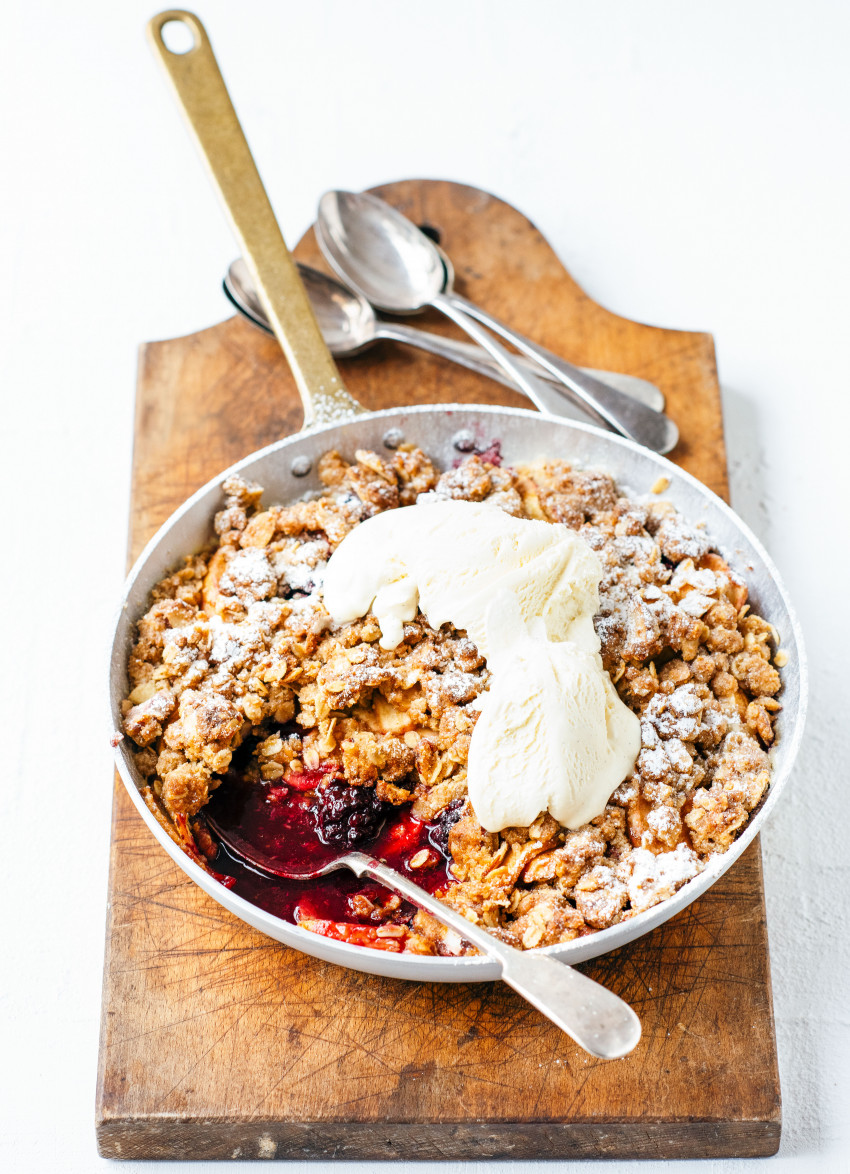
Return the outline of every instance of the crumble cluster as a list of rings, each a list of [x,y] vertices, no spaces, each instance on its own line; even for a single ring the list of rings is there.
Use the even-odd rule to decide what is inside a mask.
[[[225,503],[214,522],[218,543],[156,586],[128,662],[132,691],[124,704],[124,732],[134,741],[148,804],[175,839],[196,855],[193,820],[225,773],[238,746],[250,747],[250,774],[269,783],[330,763],[350,787],[374,787],[376,800],[395,805],[410,803],[413,816],[437,822],[445,835],[454,880],[441,898],[507,942],[525,949],[554,944],[613,925],[667,898],[733,842],[766,792],[780,677],[773,663],[777,634],[748,608],[746,584],[666,500],[631,501],[604,472],[579,471],[560,460],[509,469],[473,454],[442,475],[421,450],[404,445],[389,458],[358,450],[353,464],[329,451],[318,466],[325,490],[320,498],[260,510],[261,487],[234,477],[224,483]],[[486,833],[466,798],[466,762],[478,708],[471,704],[489,686],[486,664],[466,634],[447,625],[434,632],[421,615],[405,627],[403,644],[390,652],[379,647],[380,630],[373,616],[336,627],[321,603],[322,568],[351,528],[380,511],[410,506],[423,494],[494,504],[513,515],[562,523],[580,532],[604,564],[596,626],[605,666],[623,699],[641,718],[642,748],[632,774],[616,790],[602,814],[578,830],[567,830],[545,812],[529,827]],[[420,911],[403,947],[414,952],[460,953],[469,948]]]

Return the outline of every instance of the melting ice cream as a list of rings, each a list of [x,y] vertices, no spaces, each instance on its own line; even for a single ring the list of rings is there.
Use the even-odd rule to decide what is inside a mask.
[[[436,501],[384,512],[358,525],[342,542],[328,563],[324,583],[324,603],[336,623],[350,622],[372,611],[381,627],[381,646],[389,650],[401,643],[404,625],[420,610],[435,630],[446,622],[466,631],[485,657],[492,675],[471,740],[468,763],[468,791],[476,816],[487,831],[528,825],[545,809],[567,827],[576,828],[601,812],[613,790],[631,770],[640,747],[639,718],[621,702],[602,664],[592,619],[599,606],[598,587],[603,571],[596,555],[577,533],[562,525],[511,517],[496,506],[459,501]]]

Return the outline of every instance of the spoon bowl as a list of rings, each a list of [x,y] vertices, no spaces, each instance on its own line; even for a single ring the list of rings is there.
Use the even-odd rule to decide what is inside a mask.
[[[432,239],[399,211],[371,193],[325,192],[319,203],[316,238],[326,258],[345,283],[365,296],[372,304],[397,314],[415,313],[430,305],[447,315],[489,353],[541,411],[553,415],[560,414],[560,398],[543,376],[544,371],[558,383],[561,398],[565,392],[597,423],[661,454],[671,451],[678,442],[678,430],[674,421],[571,365],[454,291],[451,278]],[[533,364],[523,366],[516,355],[495,340],[494,333],[515,348]]]
[[[332,267],[346,283],[379,309],[402,315],[421,312],[441,293],[454,272],[447,268],[435,243],[407,218],[378,198],[366,193],[359,194],[341,191],[329,191],[320,199],[317,232],[321,247]]]
[[[297,269],[326,344],[335,357],[344,357],[356,355],[376,341],[378,327],[374,310],[365,298],[311,267],[297,263]],[[259,299],[249,269],[241,257],[230,265],[224,281],[225,292],[237,309],[251,317],[252,321],[266,331],[270,331],[268,318]]]
[[[284,785],[268,785],[262,795],[235,782],[227,781],[213,795],[203,813],[203,819],[210,831],[229,852],[255,870],[273,877],[301,881],[313,879],[339,867],[344,851],[324,842],[318,835],[312,801],[308,794]]]

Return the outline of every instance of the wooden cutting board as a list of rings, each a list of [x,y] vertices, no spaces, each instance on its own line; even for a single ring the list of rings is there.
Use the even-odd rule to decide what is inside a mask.
[[[118,783],[115,790],[96,1134],[101,1155],[117,1158],[381,1158],[438,1159],[613,1157],[655,1158],[768,1155],[778,1149],[780,1105],[760,855],[757,842],[711,890],[677,917],[638,941],[581,968],[632,1003],[644,1023],[642,1043],[629,1058],[609,1063],[593,1060],[502,984],[444,985],[404,983],[341,969],[286,948],[239,922],[197,888],[157,845]],[[480,190],[446,182],[406,181],[375,190],[419,223],[435,229],[458,269],[458,290],[575,363],[648,377],[662,389],[683,437],[672,457],[724,497],[728,491],[720,400],[711,336],[648,327],[615,316],[595,303],[574,283],[538,231],[518,211]],[[197,334],[141,348],[129,545],[132,558],[178,503],[231,462],[301,426],[301,411],[292,379],[277,345],[240,320],[232,319]],[[527,406],[524,400],[491,381],[409,349],[385,344],[341,365],[349,389],[369,408],[450,400]],[[311,232],[296,249],[299,259],[321,265]],[[421,325],[451,334],[455,328],[427,315]]]

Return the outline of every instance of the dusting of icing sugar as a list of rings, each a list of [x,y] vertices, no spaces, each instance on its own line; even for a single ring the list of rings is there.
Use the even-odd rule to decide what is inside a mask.
[[[462,705],[478,695],[481,687],[481,679],[480,674],[465,672],[451,666],[432,679],[432,687],[440,696],[444,702],[454,705]]]
[[[657,855],[644,848],[634,848],[627,858],[626,863],[629,874],[626,879],[632,909],[637,913],[649,908],[668,897],[702,870],[703,865],[696,853],[685,843],[681,843],[672,851],[664,852]]]
[[[261,549],[250,548],[237,552],[230,560],[219,584],[222,593],[236,596],[246,606],[252,602],[275,594],[277,590],[277,577],[265,553]]]
[[[324,572],[330,553],[329,543],[323,540],[311,540],[286,547],[274,554],[274,569],[280,580],[279,588],[287,591],[311,595],[321,589],[324,577]]]
[[[333,503],[343,509],[354,507],[359,508],[362,504],[360,500],[354,492],[349,489],[336,489],[328,495]],[[315,493],[310,496],[314,497],[318,495]]]
[[[667,835],[678,831],[680,823],[678,813],[669,807],[658,807],[650,811],[647,815],[647,823],[658,838],[663,838]]]
[[[690,773],[692,766],[692,759],[685,744],[680,739],[673,737],[667,740],[664,744],[664,750],[669,761],[674,769],[682,773]]]
[[[270,635],[280,623],[283,614],[288,608],[288,603],[285,599],[275,598],[276,599],[256,601],[247,608],[247,617],[250,624],[254,625],[266,635]]]
[[[697,693],[695,687],[691,682],[678,686],[667,699],[667,708],[677,716],[693,716],[700,713],[704,707],[704,703]]]
[[[642,772],[649,777],[656,778],[663,777],[667,769],[668,761],[666,753],[661,745],[643,749],[639,755],[638,764]]]
[[[687,559],[678,564],[670,581],[663,590],[669,595],[680,609],[690,615],[697,617],[702,616],[717,600],[717,596],[720,585],[719,577],[710,569],[697,569],[692,559]]]
[[[687,587],[708,594],[716,593],[718,586],[718,577],[715,572],[709,569],[697,569],[692,559],[688,559],[678,564],[667,588],[668,592],[680,591]]]
[[[448,668],[441,674],[440,678],[442,687],[450,693],[453,692],[459,694],[466,692],[478,679],[478,675],[453,668]]]
[[[225,622],[217,615],[212,615],[209,622],[211,645],[208,657],[210,663],[216,665],[221,669],[231,672],[247,661],[254,650],[263,645],[263,635],[259,625],[246,622],[235,624]]]
[[[363,414],[365,410],[350,394],[344,386],[338,376],[334,374],[329,386],[320,384],[312,389],[312,419],[305,426],[305,431],[341,423]]]

